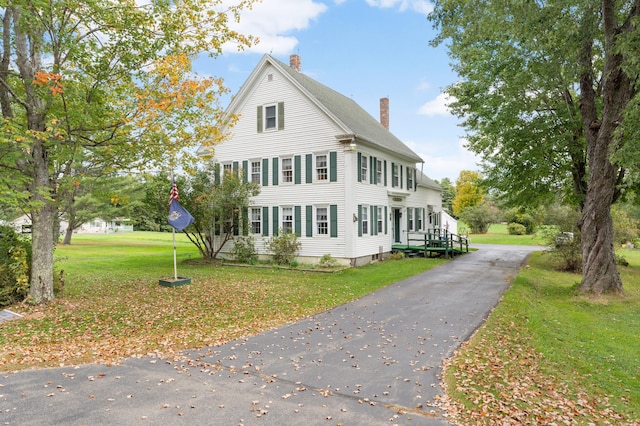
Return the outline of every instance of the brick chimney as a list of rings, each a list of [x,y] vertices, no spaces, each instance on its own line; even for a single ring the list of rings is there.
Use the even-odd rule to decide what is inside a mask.
[[[300,56],[296,54],[292,54],[291,56],[290,54],[290,66],[300,72],[301,68],[301,60]]]
[[[389,97],[385,97],[380,99],[380,122],[388,131],[389,127]]]

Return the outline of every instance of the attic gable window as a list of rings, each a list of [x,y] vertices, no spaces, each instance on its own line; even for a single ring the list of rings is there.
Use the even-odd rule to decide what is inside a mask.
[[[284,102],[279,102],[276,104],[271,104],[261,105],[257,107],[257,130],[259,134],[265,131],[284,130]]]
[[[266,130],[271,129],[275,129],[277,124],[276,107],[275,105],[271,105],[269,106],[265,106],[265,128]]]

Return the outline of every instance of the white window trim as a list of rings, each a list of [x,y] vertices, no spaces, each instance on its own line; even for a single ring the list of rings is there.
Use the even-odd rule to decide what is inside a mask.
[[[294,174],[295,172],[294,167],[294,159],[291,155],[291,157],[284,157],[280,158],[280,175],[281,183],[285,185],[292,185],[294,182],[295,177]],[[285,169],[284,164],[286,159],[290,161],[291,169],[290,167],[291,175],[291,180],[289,181],[288,182],[285,178]]]
[[[278,129],[278,105],[277,103],[273,103],[271,104],[267,104],[263,105],[263,130],[266,132],[277,131]],[[270,127],[267,126],[268,121],[267,112],[267,108],[269,108],[273,106],[275,114],[274,119],[274,126]]]
[[[330,210],[329,205],[318,205],[314,207],[314,216],[313,220],[314,228],[314,235],[320,237],[329,237],[330,233]],[[318,209],[325,209],[326,215],[326,221],[325,219],[326,227],[326,233],[319,233],[319,226],[320,222],[318,219]]]
[[[260,185],[262,185],[262,159],[251,159],[253,160],[249,160],[249,170],[246,172],[249,173],[248,180],[249,182],[253,182],[253,164],[256,163],[258,164],[258,179],[256,183]]]
[[[290,209],[291,211],[291,228],[290,233],[295,233],[295,210],[294,206],[284,205],[286,206],[280,206],[280,227],[283,231],[284,233],[288,233],[287,232],[284,225],[285,223],[285,209]]]
[[[313,159],[313,182],[329,182],[330,166],[329,153],[320,153],[314,154]],[[326,176],[323,180],[318,178],[318,169],[319,171],[318,162],[318,157],[323,156],[325,157],[325,164],[324,168],[326,169]]]
[[[249,224],[249,228],[251,232],[251,234],[256,235],[261,235],[262,231],[262,207],[255,206],[251,206],[250,208],[249,206],[249,219],[250,223]],[[260,229],[260,231],[256,233],[255,231],[254,233],[254,222],[257,222]],[[253,213],[255,209],[258,213],[258,221],[254,220],[254,218]]]
[[[362,235],[369,235],[370,233],[370,229],[369,231],[370,225],[369,210],[370,206],[368,205],[362,205],[361,216]]]
[[[359,171],[362,184],[363,183],[368,183],[369,181],[369,171],[368,166],[369,156],[367,155],[362,154],[361,157],[361,166]]]

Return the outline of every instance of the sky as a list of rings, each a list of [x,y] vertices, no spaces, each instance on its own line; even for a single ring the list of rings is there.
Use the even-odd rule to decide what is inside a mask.
[[[461,121],[448,112],[443,89],[456,82],[457,76],[451,69],[445,45],[435,48],[428,43],[437,35],[426,15],[433,9],[429,2],[422,0],[263,0],[249,11],[243,12],[240,23],[232,27],[243,33],[259,37],[260,43],[240,53],[231,48],[215,59],[202,58],[195,63],[194,70],[200,74],[222,77],[232,94],[236,93],[266,52],[288,65],[290,55],[295,53],[301,57],[301,71],[323,84],[351,98],[375,118],[379,120],[379,99],[388,96],[390,107],[390,131],[407,145],[425,161],[423,172],[433,179],[449,178],[454,184],[461,170],[478,170],[478,158],[464,148],[464,129],[457,124]],[[228,106],[229,99],[223,99],[223,106]]]

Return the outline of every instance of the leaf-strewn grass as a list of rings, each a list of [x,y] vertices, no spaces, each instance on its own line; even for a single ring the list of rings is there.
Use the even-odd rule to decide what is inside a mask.
[[[381,262],[360,268],[331,273],[322,273],[275,269],[185,264],[182,260],[199,258],[197,251],[182,235],[177,235],[178,257],[178,274],[192,278],[192,284],[176,287],[161,287],[158,279],[173,277],[173,251],[170,234],[137,233],[75,236],[70,246],[59,246],[56,250],[56,271],[64,270],[65,288],[63,297],[45,306],[15,305],[10,310],[26,315],[23,319],[0,323],[0,371],[91,362],[114,363],[125,357],[153,354],[172,356],[185,349],[215,344],[277,326],[330,308],[354,299],[389,284],[436,266],[445,261],[436,259],[410,259]]]
[[[523,245],[543,245],[544,243],[542,238],[536,234],[532,235],[509,235],[507,225],[503,224],[491,224],[487,233],[485,234],[469,234],[470,243],[487,244]]]
[[[640,250],[620,250],[621,254],[630,262],[630,267],[619,267],[624,282],[625,296],[586,297],[578,294],[579,275],[553,271],[553,263],[548,254],[535,253],[530,259],[530,267],[522,270],[486,323],[448,364],[446,378],[449,398],[443,402],[459,424],[517,424],[640,425]]]

